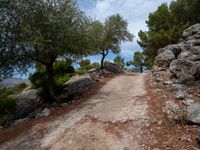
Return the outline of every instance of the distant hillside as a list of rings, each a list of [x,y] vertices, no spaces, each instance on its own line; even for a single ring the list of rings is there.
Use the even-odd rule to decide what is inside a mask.
[[[26,79],[11,78],[10,78],[8,79],[6,79],[0,83],[1,86],[9,88],[7,87],[13,87],[19,84],[23,83],[30,84],[30,81]]]

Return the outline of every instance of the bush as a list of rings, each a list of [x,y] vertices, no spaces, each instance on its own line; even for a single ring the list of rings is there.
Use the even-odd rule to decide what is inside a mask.
[[[70,79],[70,75],[66,75],[68,74],[61,76],[59,75],[55,77],[55,86],[54,84],[55,88],[55,92],[58,94],[60,94],[61,89],[64,83],[68,81]]]
[[[8,95],[13,94],[19,94],[20,93],[27,87],[26,83],[22,83],[20,84],[15,86],[15,87],[9,89],[7,90],[11,93]]]
[[[81,75],[85,74],[86,72],[87,74],[87,70],[83,69],[78,69],[77,71],[76,69],[76,74]]]
[[[75,69],[72,67],[70,62],[64,61],[57,61],[54,65],[54,73],[57,75],[74,74],[75,73]]]
[[[13,113],[15,111],[16,101],[16,97],[12,96],[8,96],[0,98],[0,115],[3,115]]]
[[[59,94],[61,88],[64,83],[68,80],[69,80],[70,76],[74,76],[73,75],[75,71],[73,67],[72,67],[70,62],[66,61],[56,61],[58,62],[54,63],[53,70],[54,68],[54,82],[55,80],[54,87],[56,93]],[[32,75],[30,75],[29,80],[30,80],[32,84],[32,88],[35,88],[44,87],[44,89],[49,89],[46,87],[47,79],[48,77],[46,72],[44,70],[42,66],[38,65],[37,64],[37,68],[38,70]]]
[[[29,76],[29,80],[30,80],[32,84],[32,88],[38,88],[44,85],[45,85],[45,84],[47,80],[47,74],[44,72],[43,72],[37,71],[39,72],[35,72],[34,74]]]

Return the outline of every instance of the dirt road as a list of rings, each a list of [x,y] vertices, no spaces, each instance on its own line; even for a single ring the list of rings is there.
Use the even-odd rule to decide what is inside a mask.
[[[142,129],[148,119],[147,110],[147,101],[143,96],[145,95],[144,78],[145,74],[125,74],[116,77],[110,81],[94,95],[76,109],[57,118],[51,122],[43,123],[38,124],[32,128],[25,134],[19,136],[7,142],[0,146],[0,149],[4,150],[8,149],[12,150],[30,150],[34,149],[41,150],[39,149],[62,150],[143,150],[141,142],[143,134]]]

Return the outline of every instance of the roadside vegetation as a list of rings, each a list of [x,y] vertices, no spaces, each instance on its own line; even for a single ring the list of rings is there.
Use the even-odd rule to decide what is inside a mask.
[[[2,16],[0,20],[1,39],[0,43],[1,53],[1,59],[0,71],[1,69],[0,78],[3,79],[11,76],[17,72],[26,73],[29,68],[36,65],[36,72],[29,77],[33,84],[33,88],[43,87],[48,97],[49,101],[58,101],[58,97],[57,95],[62,84],[68,80],[70,76],[74,73],[72,69],[71,64],[64,66],[60,60],[65,61],[66,59],[73,63],[78,59],[91,55],[102,54],[103,56],[101,63],[101,68],[103,68],[104,59],[110,50],[116,53],[120,53],[120,43],[126,41],[130,41],[133,39],[133,35],[128,30],[128,23],[118,14],[108,17],[104,24],[97,20],[93,20],[90,18],[83,12],[79,9],[75,1],[71,0],[62,0],[64,1],[57,0],[52,1],[34,0],[36,1],[28,0],[7,0],[3,1],[0,1],[0,12]],[[77,73],[81,74],[90,68],[81,68]],[[63,66],[64,71],[57,72],[57,67]]]
[[[0,87],[0,125],[2,125],[5,121],[7,116],[10,114],[15,112],[16,96],[24,90],[27,86],[25,83],[22,83],[20,84],[10,88]]]
[[[93,20],[78,8],[75,0],[50,0],[46,1],[42,0],[0,0],[0,63],[0,81],[7,78],[11,77],[17,73],[24,74],[31,68],[35,68],[36,72],[30,75],[29,79],[32,84],[32,88],[36,89],[42,87],[48,97],[47,98],[50,103],[59,101],[59,95],[62,89],[63,84],[69,80],[72,76],[85,74],[90,70],[94,68],[99,68],[103,69],[105,64],[110,62],[105,60],[106,56],[111,52],[117,55],[113,62],[125,70],[127,66],[134,66],[134,71],[139,72],[143,72],[145,65],[150,69],[153,65],[154,59],[157,54],[158,49],[167,45],[180,42],[182,33],[186,28],[195,23],[200,22],[200,0],[182,0],[172,1],[169,6],[165,3],[159,6],[155,12],[149,14],[147,22],[148,31],[141,31],[138,33],[139,37],[138,43],[143,49],[143,51],[138,51],[133,54],[133,59],[127,63],[120,55],[121,47],[122,42],[132,41],[135,36],[128,31],[128,21],[118,14],[107,17],[103,23],[98,20]],[[0,89],[0,115],[8,114],[14,111],[16,95],[23,91],[26,86],[21,83],[19,86],[7,89],[3,88]],[[97,54],[102,56],[100,62],[91,63],[89,59],[82,59]],[[75,68],[73,64],[78,62],[80,68]]]

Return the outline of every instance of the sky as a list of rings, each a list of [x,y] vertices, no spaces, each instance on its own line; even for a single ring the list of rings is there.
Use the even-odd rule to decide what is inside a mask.
[[[141,30],[147,30],[147,28],[145,22],[148,18],[148,16],[150,12],[154,12],[158,7],[160,5],[163,3],[167,3],[169,4],[171,0],[77,0],[78,5],[81,10],[83,11],[89,16],[93,18],[101,21],[104,22],[107,17],[111,15],[119,13],[123,18],[127,20],[128,24],[128,28],[131,33],[134,34],[135,38],[134,38],[133,42],[127,42],[122,44],[121,47],[121,51],[120,55],[124,58],[125,58],[125,62],[133,59],[133,55],[135,51],[142,51],[141,47],[137,44],[138,36],[138,32]],[[94,56],[90,57],[91,62],[99,62],[101,57],[97,55],[98,56]],[[111,54],[110,53],[106,59],[112,61],[115,57],[117,55]]]

